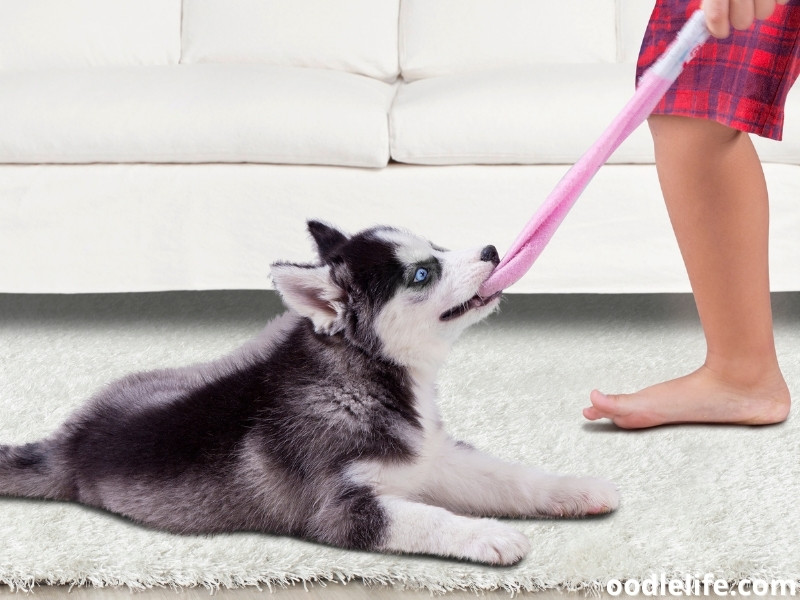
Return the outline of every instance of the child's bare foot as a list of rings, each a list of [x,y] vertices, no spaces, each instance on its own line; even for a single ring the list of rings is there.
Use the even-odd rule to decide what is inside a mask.
[[[649,387],[633,394],[607,395],[595,390],[590,394],[591,406],[582,410],[584,415],[589,420],[608,418],[621,428],[643,428],[672,423],[721,423],[751,425],[771,424],[781,422],[787,418],[790,407],[790,393],[780,371],[752,383],[733,383],[720,377],[705,366],[686,376]]]

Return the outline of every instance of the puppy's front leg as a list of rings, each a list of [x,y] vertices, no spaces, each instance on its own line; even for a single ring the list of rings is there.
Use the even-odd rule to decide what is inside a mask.
[[[602,479],[559,475],[494,458],[467,445],[448,440],[443,446],[423,493],[423,500],[461,514],[514,517],[554,516],[559,517],[578,516],[611,512],[619,506],[619,495],[615,485]]]
[[[387,527],[382,544],[378,549],[384,551],[428,554],[465,559],[471,561],[496,565],[512,565],[522,559],[530,551],[530,542],[526,536],[511,526],[492,519],[459,516],[443,508],[420,503],[394,496],[381,496],[379,500],[387,519]]]

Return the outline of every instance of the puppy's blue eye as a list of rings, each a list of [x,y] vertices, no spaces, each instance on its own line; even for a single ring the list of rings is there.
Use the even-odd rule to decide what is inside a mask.
[[[414,283],[420,283],[425,281],[429,278],[429,273],[427,269],[421,267],[416,270],[414,278]]]

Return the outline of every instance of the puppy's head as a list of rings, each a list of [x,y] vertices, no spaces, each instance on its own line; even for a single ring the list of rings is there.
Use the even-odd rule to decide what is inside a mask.
[[[320,263],[313,265],[278,263],[271,268],[275,285],[287,306],[312,322],[316,333],[329,335],[342,334],[353,343],[371,352],[379,353],[403,366],[418,366],[440,362],[453,342],[464,329],[488,316],[498,306],[500,293],[483,299],[476,293],[500,260],[493,245],[457,252],[448,251],[407,232],[387,227],[375,227],[350,236],[320,222],[312,221],[307,225],[317,247]]]

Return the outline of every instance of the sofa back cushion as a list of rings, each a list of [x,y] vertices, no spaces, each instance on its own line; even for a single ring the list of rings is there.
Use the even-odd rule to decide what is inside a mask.
[[[612,62],[617,60],[615,29],[616,21],[615,0],[559,0],[555,3],[530,0],[403,0],[400,18],[400,61],[403,77],[408,80],[507,66],[517,66],[541,63]]]
[[[624,62],[636,62],[644,33],[655,4],[655,0],[620,0],[617,29],[619,49],[619,61]]]
[[[157,64],[177,64],[180,56],[181,0],[2,0],[0,4],[0,69],[14,69],[64,67]]]
[[[397,31],[399,0],[184,0],[182,63],[211,62],[258,62],[273,65],[323,68],[341,70],[385,80],[394,80],[399,72],[397,53]]]

